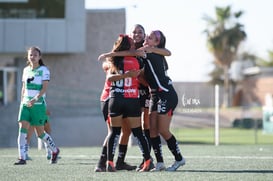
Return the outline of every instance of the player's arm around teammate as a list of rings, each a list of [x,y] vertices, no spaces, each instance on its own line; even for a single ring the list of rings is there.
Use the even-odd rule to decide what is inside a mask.
[[[126,57],[110,57],[111,66],[110,73],[107,77],[107,80],[111,81],[110,97],[109,104],[109,114],[111,118],[111,124],[112,132],[110,137],[108,141],[108,158],[107,171],[115,171],[115,167],[113,163],[113,159],[115,151],[115,143],[120,134],[121,130],[122,121],[125,116],[129,121],[132,132],[138,141],[140,147],[142,152],[143,157],[145,161],[144,165],[141,171],[146,171],[150,169],[150,165],[151,161],[150,152],[147,141],[147,139],[143,133],[142,133],[140,116],[141,114],[139,98],[139,93],[138,89],[139,83],[137,79],[139,72],[140,66],[138,61],[134,56]],[[129,50],[133,44],[132,40],[129,36],[125,35],[121,35],[114,44],[113,51],[117,52],[120,51]]]

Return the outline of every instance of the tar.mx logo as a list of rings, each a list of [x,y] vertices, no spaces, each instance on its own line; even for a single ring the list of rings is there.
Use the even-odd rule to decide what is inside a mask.
[[[198,109],[198,105],[202,104],[201,103],[199,98],[191,97],[187,97],[184,93],[182,96],[182,99],[181,99],[183,107],[182,110],[185,113],[199,113],[203,111],[199,108]]]
[[[200,99],[191,97],[187,97],[184,93],[182,96],[182,105],[185,107],[190,106],[193,107],[191,106],[196,106],[200,105]]]

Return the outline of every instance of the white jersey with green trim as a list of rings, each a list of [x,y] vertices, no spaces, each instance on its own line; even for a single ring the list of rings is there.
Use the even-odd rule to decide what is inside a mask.
[[[25,84],[25,88],[22,103],[24,104],[26,103],[39,93],[42,88],[43,82],[44,81],[49,81],[50,79],[50,73],[49,69],[45,66],[40,66],[32,70],[33,69],[29,66],[28,66],[24,68],[23,73],[22,80]],[[39,100],[35,103],[39,103],[37,104],[44,102],[45,95],[39,98]]]

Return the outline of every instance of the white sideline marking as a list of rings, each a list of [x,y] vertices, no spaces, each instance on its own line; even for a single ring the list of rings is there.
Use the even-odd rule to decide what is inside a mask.
[[[183,155],[187,160],[187,158],[200,159],[242,159],[240,160],[249,159],[266,160],[273,160],[273,156],[205,156],[207,155],[201,156],[191,156]],[[99,158],[100,155],[75,155],[61,154],[60,157],[63,158]],[[13,158],[17,156],[18,155],[0,155],[0,158]],[[143,157],[141,156],[136,156],[126,155],[127,158],[131,158],[138,159]],[[45,155],[30,155],[30,157],[37,158],[41,157],[45,157]],[[165,156],[165,158],[173,158],[173,156]]]
[[[267,159],[265,160],[269,159],[273,159],[273,156],[185,156],[185,158],[195,158],[210,159]]]
[[[265,160],[272,159],[273,161],[273,156],[204,156],[206,155],[202,156],[191,156],[183,155],[183,158],[184,156],[187,160],[187,158],[200,159],[243,159],[241,160],[246,159],[255,159],[259,160],[260,159],[264,160],[265,158]],[[126,157],[131,158],[142,158],[141,156],[135,157],[137,156],[128,156],[130,155],[126,156]],[[173,159],[173,156],[164,156],[164,157],[169,159]]]

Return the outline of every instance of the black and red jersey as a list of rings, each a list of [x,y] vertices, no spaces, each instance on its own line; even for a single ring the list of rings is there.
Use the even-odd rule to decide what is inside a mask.
[[[100,97],[100,101],[107,101],[109,98],[110,91],[111,83],[110,81],[105,80],[104,88],[103,89]]]
[[[120,81],[115,81],[111,83],[110,94],[111,97],[121,96],[125,98],[139,98],[139,82],[137,78],[138,77],[127,77],[127,78],[119,80]],[[138,70],[140,69],[140,65],[138,61],[135,57],[133,57],[125,56],[122,61],[119,61],[117,66],[120,74],[123,74],[130,70]]]

